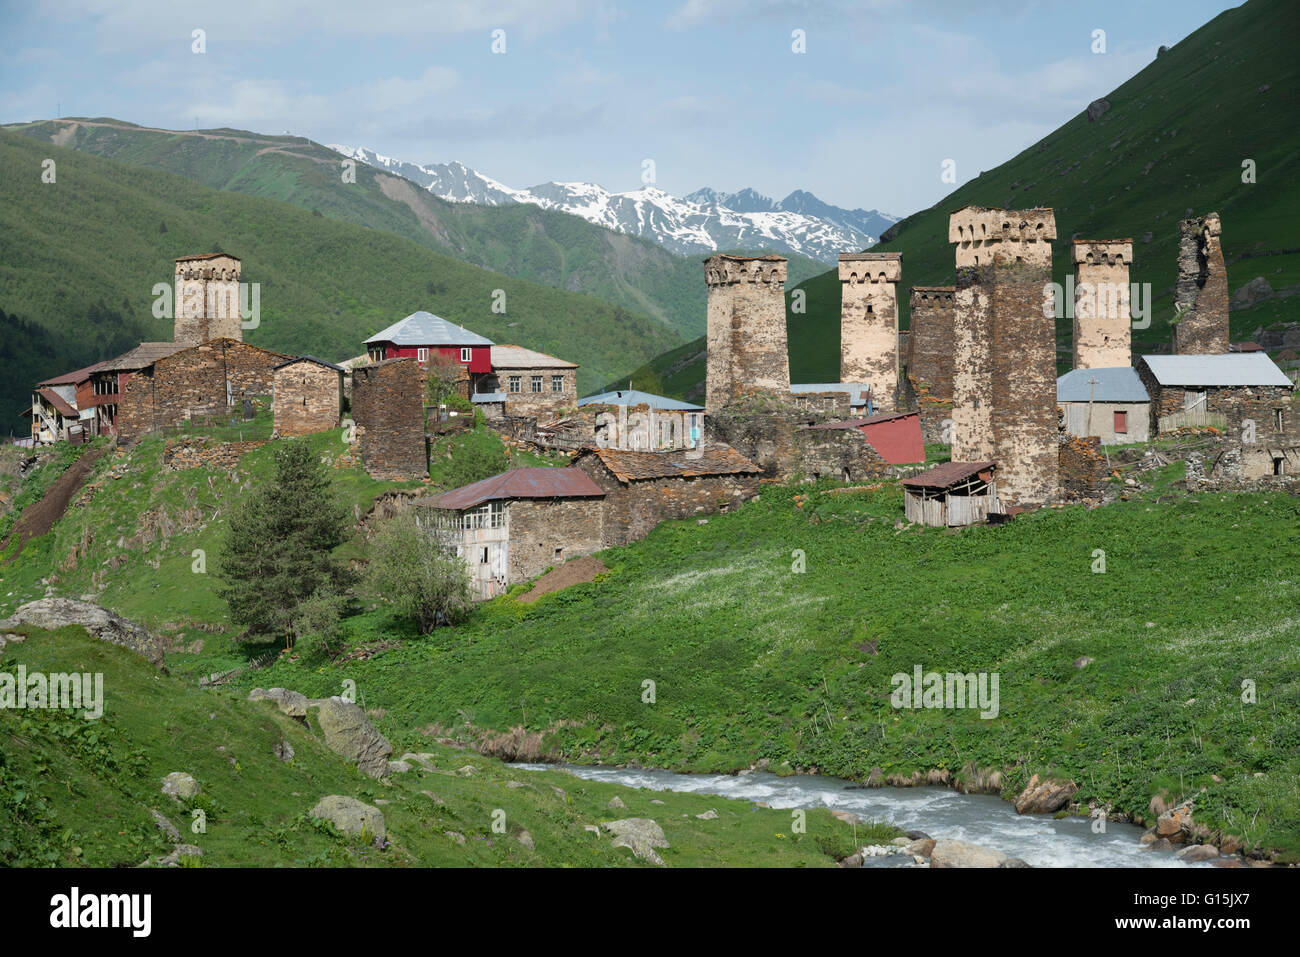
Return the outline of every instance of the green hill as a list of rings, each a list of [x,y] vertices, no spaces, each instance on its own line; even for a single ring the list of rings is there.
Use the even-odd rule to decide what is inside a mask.
[[[212,188],[280,200],[337,219],[391,232],[463,261],[510,276],[592,296],[657,319],[685,337],[701,333],[705,323],[705,292],[696,257],[676,256],[651,241],[605,229],[579,217],[526,204],[492,207],[445,201],[399,176],[358,163],[355,183],[343,183],[340,155],[303,137],[273,136],[232,129],[175,131],[147,128],[109,118],[80,118],[11,125],[9,129],[45,142],[183,176]],[[794,256],[789,270],[796,280],[814,276],[823,266],[810,260]]]
[[[1178,220],[1218,210],[1231,291],[1262,275],[1275,289],[1300,285],[1300,138],[1294,118],[1300,115],[1300,64],[1293,55],[1293,38],[1300,34],[1300,7],[1288,0],[1252,0],[1220,15],[1172,47],[1105,98],[1110,107],[1092,122],[1085,111],[1007,162],[959,187],[937,204],[900,221],[873,250],[901,251],[904,278],[899,288],[900,322],[906,327],[910,286],[954,283],[954,251],[947,238],[948,213],[968,204],[1008,208],[1053,207],[1059,236],[1053,247],[1053,272],[1059,283],[1073,270],[1068,251],[1071,238],[1133,237],[1132,282],[1150,283],[1153,298],[1150,329],[1134,331],[1134,352],[1168,347],[1177,267]],[[788,314],[791,372],[795,382],[838,380],[840,288],[833,269],[797,286],[807,295],[807,315]],[[680,369],[682,347],[633,372],[633,379],[661,379],[673,385],[676,395],[702,395],[703,363]],[[1242,338],[1277,321],[1300,319],[1300,299],[1273,299],[1231,315],[1233,338]],[[1058,354],[1068,362],[1072,321],[1058,317]],[[1243,160],[1255,162],[1256,182],[1243,184]],[[692,344],[702,354],[703,338]]]
[[[593,389],[627,366],[629,356],[645,360],[681,342],[681,337],[660,320],[598,299],[486,271],[383,230],[357,225],[271,199],[206,188],[180,176],[56,146],[9,131],[0,133],[0,350],[11,373],[0,385],[0,423],[22,435],[28,427],[16,414],[26,406],[32,382],[124,351],[143,339],[171,339],[171,322],[151,316],[153,285],[171,281],[173,257],[220,249],[243,258],[245,282],[261,283],[261,325],[245,338],[267,348],[341,358],[360,354],[365,337],[418,308],[434,311],[498,342],[519,344],[579,362],[579,389]],[[55,160],[56,182],[41,183],[43,160]],[[495,289],[506,291],[506,314],[491,312]]]

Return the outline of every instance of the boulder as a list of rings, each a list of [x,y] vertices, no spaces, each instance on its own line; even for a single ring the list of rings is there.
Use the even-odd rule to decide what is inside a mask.
[[[281,737],[273,747],[273,752],[280,761],[287,763],[293,760],[295,752],[291,744]]]
[[[519,843],[530,850],[535,850],[534,842],[529,832],[525,829],[521,829],[515,836]]]
[[[157,827],[174,843],[179,843],[181,838],[179,830],[162,814],[156,810],[151,809],[150,813],[154,820]]]
[[[652,819],[642,818],[629,818],[602,823],[601,827],[614,835],[612,846],[630,848],[635,856],[658,866],[667,866],[656,852],[654,848],[666,848],[670,846],[660,825]]]
[[[993,868],[1002,867],[1009,858],[1000,851],[956,840],[937,840],[929,859],[932,868]]]
[[[388,761],[393,749],[391,745],[369,720],[361,708],[338,697],[315,699],[310,702],[310,707],[317,709],[317,719],[327,747],[352,762],[364,773],[375,778],[381,778],[390,773]]]
[[[904,836],[914,841],[921,840],[930,840],[931,838],[929,834],[923,831],[917,830],[908,830],[904,832]]]
[[[1186,847],[1176,852],[1174,856],[1187,863],[1193,863],[1215,859],[1219,858],[1219,850],[1215,846],[1207,844],[1199,844]]]
[[[84,628],[92,637],[121,646],[143,657],[156,667],[163,669],[166,639],[152,634],[139,625],[93,603],[57,597],[46,597],[20,606],[9,619],[0,621],[0,632],[11,630],[21,623],[47,629],[55,629],[75,624]]]
[[[855,824],[859,822],[859,818],[851,812],[837,809],[831,809],[830,814],[840,821],[851,824]]]
[[[1237,289],[1232,298],[1231,304],[1235,307],[1248,307],[1258,302],[1271,298],[1276,293],[1266,277],[1258,276]]]
[[[711,809],[703,813],[695,815],[696,819],[707,820],[714,820],[718,818],[718,814],[715,810]]]
[[[282,713],[292,717],[305,717],[307,713],[308,701],[306,696],[294,691],[283,688],[274,688],[266,689],[256,688],[249,692],[248,701],[268,700],[274,702]]]
[[[180,772],[171,772],[162,779],[161,793],[179,800],[187,800],[198,796],[201,792],[201,788],[197,781],[188,773]]]
[[[1087,108],[1087,115],[1090,122],[1094,122],[1110,109],[1110,104],[1106,99],[1102,98],[1092,101]]]
[[[1161,813],[1157,819],[1155,828],[1157,836],[1168,840],[1172,843],[1184,843],[1187,834],[1191,831],[1192,823],[1193,801],[1189,799],[1180,804]]]
[[[864,859],[862,852],[855,852],[855,853],[837,862],[839,867],[845,868],[858,867],[863,867]]]
[[[915,857],[930,858],[937,843],[934,839],[927,839],[912,840],[907,846],[906,850]]]
[[[351,797],[339,795],[329,795],[322,798],[310,813],[313,818],[331,821],[341,834],[348,836],[358,836],[365,832],[369,832],[375,845],[381,845],[386,836],[385,820],[382,812],[377,808]]]
[[[626,809],[626,805],[621,798],[615,796],[607,803],[607,808],[612,809]]]
[[[1077,786],[1073,782],[1054,780],[1041,781],[1036,773],[1020,795],[1016,798],[1015,805],[1017,812],[1021,814],[1036,813],[1053,813],[1067,805],[1077,790]]]
[[[195,845],[179,843],[175,845],[171,853],[157,860],[157,865],[165,867],[178,867],[182,858],[202,858],[203,850]]]

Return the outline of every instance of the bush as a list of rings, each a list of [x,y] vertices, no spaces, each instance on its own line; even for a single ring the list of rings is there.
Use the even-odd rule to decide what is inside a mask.
[[[414,512],[408,510],[382,524],[373,538],[368,573],[372,585],[413,618],[422,633],[429,633],[439,624],[452,624],[464,620],[472,606],[469,570],[463,559],[449,550],[436,531],[418,525]]]

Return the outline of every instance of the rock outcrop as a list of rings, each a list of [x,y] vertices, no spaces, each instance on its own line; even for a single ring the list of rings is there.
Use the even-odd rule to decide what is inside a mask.
[[[329,821],[345,836],[359,836],[367,832],[376,846],[381,845],[386,837],[385,818],[379,809],[351,797],[338,795],[329,795],[322,798],[310,813],[313,818]]]
[[[1077,786],[1073,782],[1053,780],[1041,781],[1036,773],[1015,801],[1016,811],[1021,814],[1038,813],[1054,813],[1067,805],[1077,790]]]
[[[940,840],[935,842],[930,858],[930,867],[935,868],[1000,868],[1029,866],[1019,859],[1011,858],[997,850],[956,840]]]
[[[361,708],[338,697],[324,699],[310,699],[307,707],[317,711],[317,720],[327,747],[352,762],[364,773],[375,778],[382,778],[390,773],[389,760],[393,750],[391,745],[369,720]]]
[[[71,625],[80,626],[97,639],[121,646],[141,656],[160,669],[164,668],[165,639],[152,634],[139,625],[93,603],[57,597],[46,597],[20,606],[9,619],[0,621],[0,632],[11,630],[22,623],[46,629],[55,629]]]
[[[248,701],[268,700],[274,702],[282,713],[292,717],[306,717],[309,698],[299,693],[283,688],[274,688],[266,689],[256,688],[249,692]]]
[[[602,827],[614,835],[613,846],[630,848],[635,856],[658,866],[667,866],[661,857],[656,853],[655,848],[666,848],[670,846],[660,825],[652,819],[642,818],[629,818],[602,823]]]

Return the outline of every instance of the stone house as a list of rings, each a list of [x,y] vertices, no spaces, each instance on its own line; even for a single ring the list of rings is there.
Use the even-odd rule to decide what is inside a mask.
[[[274,366],[273,397],[274,437],[298,436],[338,428],[341,420],[345,372],[342,367],[311,356],[301,356]]]
[[[116,416],[117,435],[124,441],[134,441],[146,434],[195,420],[220,418],[228,415],[245,400],[273,395],[274,367],[289,357],[233,339],[221,338],[190,346],[175,342],[179,348],[133,372],[121,387]]]
[[[585,472],[604,493],[602,544],[606,547],[625,544],[643,538],[661,522],[696,517],[730,509],[756,496],[762,469],[728,446],[713,444],[694,450],[667,452],[643,452],[595,448],[584,449],[573,458],[572,466]]]
[[[787,400],[795,407],[809,411],[844,417],[873,415],[875,407],[874,395],[871,385],[865,382],[840,382],[836,383],[803,383],[790,385]]]
[[[532,579],[569,559],[590,554],[601,549],[604,492],[579,468],[517,468],[436,496],[414,501],[418,522],[436,530],[448,548],[463,558],[469,567],[474,595],[482,600],[497,596],[516,583]]]
[[[428,477],[428,447],[424,408],[426,377],[417,359],[405,357],[381,361],[353,368],[352,413],[363,466],[371,477],[388,480],[401,480]]]
[[[118,357],[100,363],[92,374],[93,401],[95,412],[95,433],[101,435],[117,435],[118,414],[123,388],[132,377],[152,367],[156,361],[188,347],[185,342],[142,342],[139,346]]]
[[[926,472],[902,480],[905,496],[905,514],[908,521],[931,526],[944,527],[964,526],[985,521],[989,514],[1000,511],[995,477],[996,465],[988,461],[971,463],[955,462],[944,463]]]
[[[612,390],[577,400],[585,422],[590,415],[590,443],[599,447],[635,451],[663,451],[694,448],[703,439],[705,416],[703,407],[682,401],[637,390]]]
[[[815,424],[805,427],[809,431],[853,430],[861,433],[883,462],[893,465],[912,464],[925,461],[925,452],[919,413],[913,412],[901,412],[856,419]]]
[[[577,405],[577,375],[578,365],[546,354],[514,345],[492,345],[490,349],[491,372],[475,378],[473,398],[478,403],[478,395],[491,395],[494,401],[500,397],[504,415],[515,417],[538,417],[552,415],[562,410],[574,409]]]
[[[1300,466],[1300,414],[1293,382],[1264,352],[1235,354],[1149,355],[1141,357],[1137,370],[1151,397],[1151,420],[1153,433],[1157,435],[1181,429],[1213,427],[1222,431],[1230,442],[1241,445],[1243,476],[1248,479],[1271,475],[1293,474]]]
[[[1150,397],[1136,369],[1130,366],[1123,367],[1075,369],[1057,378],[1057,401],[1062,411],[1063,428],[1070,435],[1082,438],[1097,436],[1103,446],[1147,442],[1150,437]]]

